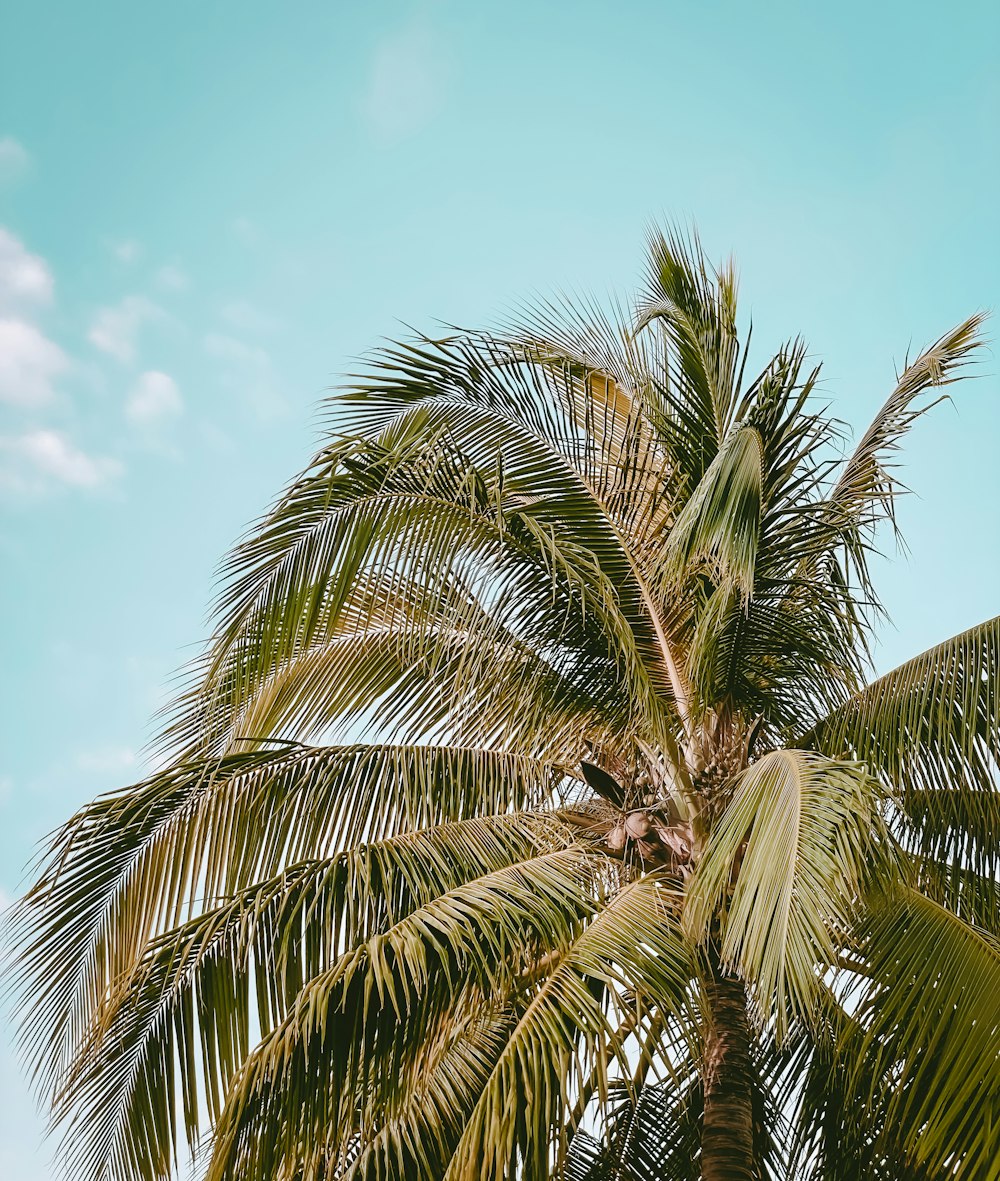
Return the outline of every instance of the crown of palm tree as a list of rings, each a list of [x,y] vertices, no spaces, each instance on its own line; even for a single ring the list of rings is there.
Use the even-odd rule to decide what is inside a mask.
[[[16,919],[22,954],[23,1045],[64,1133],[74,1178],[113,1181],[171,1176],[190,1147],[209,1181],[625,1177],[980,1178],[1000,1176],[1000,801],[995,782],[1000,735],[1000,617],[973,628],[872,682],[868,642],[881,614],[868,563],[880,524],[893,524],[893,456],[904,434],[976,348],[979,316],[965,321],[912,362],[856,448],[845,456],[800,341],[789,343],[753,378],[737,328],[734,268],[708,266],[696,239],[653,233],[645,291],[626,312],[553,303],[505,333],[458,332],[384,348],[332,403],[330,434],[320,453],[228,559],[214,636],[165,728],[162,772],[84,807],[60,832]]]

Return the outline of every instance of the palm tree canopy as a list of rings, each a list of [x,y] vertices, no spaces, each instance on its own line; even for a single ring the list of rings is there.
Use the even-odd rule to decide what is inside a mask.
[[[977,345],[980,317],[969,318],[906,365],[883,407],[853,450],[816,394],[818,371],[795,339],[754,374],[738,329],[735,268],[709,266],[696,238],[652,233],[644,289],[625,309],[552,303],[505,332],[458,332],[384,347],[333,401],[322,450],[228,558],[213,636],[165,726],[156,775],[86,806],[62,828],[17,915],[24,1051],[63,1131],[66,1159],[80,1181],[168,1178],[192,1151],[208,1181],[533,1178],[1000,1177],[1000,793],[1000,616],[951,639],[875,680],[868,649],[882,612],[868,567],[880,526],[894,527],[895,456],[909,427],[960,374]]]

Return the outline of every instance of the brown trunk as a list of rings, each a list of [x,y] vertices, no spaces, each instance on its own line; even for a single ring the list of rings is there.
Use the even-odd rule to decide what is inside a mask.
[[[704,1118],[702,1136],[701,1168],[703,1181],[755,1181],[757,1176],[753,1148],[752,1073],[745,989],[740,980],[717,967],[704,983],[710,1021],[706,1038],[703,1079],[704,1089]]]

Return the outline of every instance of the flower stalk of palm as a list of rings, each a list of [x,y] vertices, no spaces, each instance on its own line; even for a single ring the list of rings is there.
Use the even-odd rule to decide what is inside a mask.
[[[954,380],[976,344],[978,317],[959,325],[906,367],[874,422],[845,459],[800,342],[787,345],[753,378],[737,329],[734,271],[709,268],[696,241],[653,234],[646,290],[628,315],[549,305],[515,333],[463,333],[387,347],[333,404],[331,434],[319,454],[229,559],[215,634],[166,730],[164,771],[86,807],[64,827],[17,917],[25,997],[23,1039],[41,1087],[52,1097],[75,1178],[167,1177],[189,1144],[210,1180],[545,1177],[579,1168],[567,1146],[575,1131],[657,1087],[658,1176],[735,1181],[759,1176],[980,1178],[1000,1176],[1000,889],[997,880],[1000,619],[969,630],[872,682],[868,642],[880,614],[868,566],[879,524],[893,521],[893,452],[934,391]]]

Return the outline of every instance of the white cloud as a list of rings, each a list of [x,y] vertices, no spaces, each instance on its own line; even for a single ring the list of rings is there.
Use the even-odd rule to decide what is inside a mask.
[[[155,277],[157,285],[164,290],[174,292],[186,290],[190,284],[189,276],[178,267],[169,264],[159,268]]]
[[[364,114],[376,131],[387,138],[393,138],[415,130],[433,114],[439,103],[441,95],[441,71],[435,42],[427,30],[419,24],[413,24],[383,41],[376,49],[373,58],[363,105]]]
[[[23,492],[35,492],[52,483],[87,489],[96,489],[121,473],[121,466],[117,461],[104,457],[93,457],[78,448],[63,434],[49,429],[39,429],[14,437],[0,437],[0,457],[7,459],[2,468],[3,482],[10,488]]]
[[[138,260],[142,253],[142,247],[136,240],[126,239],[111,243],[110,249],[112,253],[119,262],[128,265]]]
[[[226,335],[213,333],[205,336],[204,345],[207,353],[221,364],[223,384],[255,409],[260,419],[270,419],[284,410],[284,401],[277,388],[271,357],[267,351]]]
[[[0,138],[0,184],[16,180],[27,171],[30,161],[29,155],[25,148],[15,139],[9,135]]]
[[[99,309],[88,334],[88,338],[94,346],[122,362],[131,362],[135,357],[139,332],[144,325],[163,318],[164,313],[158,306],[142,296],[128,296],[114,306]]]
[[[125,406],[126,417],[134,424],[148,426],[175,416],[183,411],[183,402],[176,383],[168,374],[158,371],[147,371],[140,376],[127,398]]]
[[[62,350],[33,325],[21,318],[0,319],[0,402],[25,407],[32,407],[49,401],[53,394],[52,381],[69,367],[69,362]]]
[[[36,406],[51,399],[53,378],[68,368],[68,360],[60,347],[47,338],[35,324],[24,318],[52,301],[54,284],[50,270],[44,259],[30,252],[14,234],[0,225],[0,402],[27,407]]]
[[[20,240],[0,225],[0,310],[45,304],[51,301],[53,292],[53,282],[51,273],[44,259],[29,252]]]

